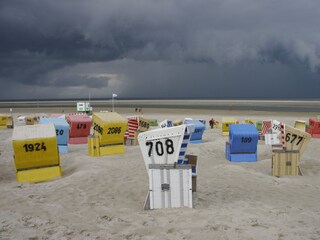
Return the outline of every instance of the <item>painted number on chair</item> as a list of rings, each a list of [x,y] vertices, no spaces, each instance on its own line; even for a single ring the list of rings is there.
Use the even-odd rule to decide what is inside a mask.
[[[301,142],[303,139],[304,138],[295,134],[287,133],[286,136],[285,141],[286,139],[286,142],[294,143],[296,140],[296,145],[298,146]]]
[[[274,125],[273,126],[272,128],[276,131],[281,131],[281,125],[272,124]]]
[[[155,146],[155,151],[158,156],[163,156],[164,152],[166,152],[168,154],[173,154],[174,152],[173,141],[171,139],[167,139],[165,142],[165,146],[164,147],[163,142],[159,141],[155,141],[155,142],[150,141],[146,142],[146,146],[150,147],[149,148],[148,153],[149,158],[152,155],[153,149],[154,144]]]
[[[103,133],[103,128],[97,124],[95,122],[94,125],[93,129],[102,135]]]
[[[147,128],[148,130],[149,126],[149,123],[142,120],[139,120],[139,126],[143,128]]]
[[[250,143],[252,140],[252,138],[250,137],[242,137],[241,140],[242,143]]]
[[[46,147],[43,141],[42,143],[26,144],[23,145],[23,147],[25,150],[25,152],[42,151],[46,151]]]
[[[108,130],[107,134],[120,134],[121,132],[121,127],[110,127],[112,128],[108,128]]]
[[[60,129],[56,129],[56,134],[57,136],[62,135],[63,135],[64,131],[63,129],[59,130]]]
[[[77,129],[86,129],[86,124],[79,123],[78,125],[77,123]]]

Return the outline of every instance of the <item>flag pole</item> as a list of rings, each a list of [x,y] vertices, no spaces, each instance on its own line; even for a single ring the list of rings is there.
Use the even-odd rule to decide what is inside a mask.
[[[112,93],[112,110],[114,113],[114,98],[117,97],[117,94]]]
[[[114,94],[112,94],[112,112],[114,112]]]

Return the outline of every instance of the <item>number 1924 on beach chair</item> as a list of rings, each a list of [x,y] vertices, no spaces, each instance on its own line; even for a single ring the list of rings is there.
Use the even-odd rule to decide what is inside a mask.
[[[19,126],[14,129],[12,138],[14,155],[14,163],[16,171],[16,178],[18,182],[40,182],[50,180],[61,176],[60,160],[58,150],[56,132],[53,124],[42,124],[38,125]]]

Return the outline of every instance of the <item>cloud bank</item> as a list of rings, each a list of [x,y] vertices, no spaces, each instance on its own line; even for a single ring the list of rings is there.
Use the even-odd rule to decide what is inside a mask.
[[[0,81],[7,87],[0,90],[1,99],[34,98],[63,98],[86,97],[89,93],[95,98],[110,97],[112,92],[117,92],[119,97],[146,98],[309,98],[319,98],[320,86],[320,36],[318,29],[320,10],[320,2],[312,0],[301,1],[295,0],[273,1],[251,0],[208,0],[190,1],[166,0],[162,1],[148,0],[125,1],[121,0],[61,0],[57,1],[39,0],[3,0],[0,4],[0,28],[2,35],[0,39]]]

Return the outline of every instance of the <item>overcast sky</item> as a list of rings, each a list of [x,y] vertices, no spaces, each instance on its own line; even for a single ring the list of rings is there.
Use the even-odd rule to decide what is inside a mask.
[[[117,93],[120,98],[302,98],[320,98],[320,0],[148,0],[0,0],[0,99],[88,98],[110,98],[112,93]]]

